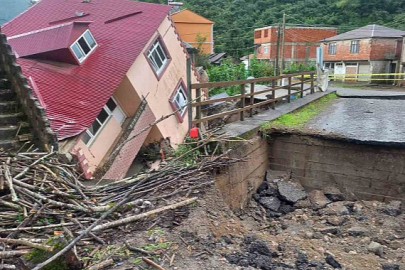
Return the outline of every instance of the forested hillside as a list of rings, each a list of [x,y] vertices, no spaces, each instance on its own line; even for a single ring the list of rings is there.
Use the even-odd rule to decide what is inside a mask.
[[[391,27],[405,29],[405,0],[183,0],[184,6],[214,21],[215,21],[215,33],[216,51],[220,52],[224,51],[236,56],[240,56],[253,52],[253,28],[260,27],[281,22],[283,10],[287,15],[287,23],[294,24],[310,24],[330,26],[338,26],[340,32],[351,30],[355,28],[369,24],[379,24]],[[145,0],[149,2],[162,3],[167,3],[167,0]]]

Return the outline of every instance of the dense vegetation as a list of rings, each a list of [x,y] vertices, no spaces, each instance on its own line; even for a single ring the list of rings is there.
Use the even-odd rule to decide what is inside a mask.
[[[405,29],[405,0],[203,0],[183,0],[184,6],[214,21],[215,21],[215,33],[216,51],[220,52],[224,51],[236,57],[242,56],[253,52],[253,29],[257,27],[261,27],[281,22],[283,10],[287,15],[287,23],[294,24],[305,24],[316,25],[337,26],[341,32],[346,31],[369,24],[379,24],[391,27]],[[146,0],[144,1],[159,3],[167,3],[167,0]]]

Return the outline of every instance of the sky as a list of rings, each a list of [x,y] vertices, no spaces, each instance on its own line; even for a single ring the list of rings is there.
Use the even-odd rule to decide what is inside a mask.
[[[0,0],[0,25],[1,25],[10,20],[20,13],[27,9],[30,5],[31,1],[29,0]]]

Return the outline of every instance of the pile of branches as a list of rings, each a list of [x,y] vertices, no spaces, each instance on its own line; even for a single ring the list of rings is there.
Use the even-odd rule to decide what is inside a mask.
[[[140,174],[133,177],[103,185],[87,185],[82,181],[80,173],[75,169],[75,165],[62,163],[58,158],[55,152],[47,153],[20,153],[14,156],[1,152],[0,157],[0,269],[16,269],[16,257],[27,257],[34,250],[48,251],[51,255],[46,257],[44,262],[39,262],[33,269],[41,269],[67,253],[72,251],[80,262],[78,251],[81,242],[88,241],[104,245],[102,232],[109,229],[148,218],[150,216],[193,203],[198,198],[188,198],[193,191],[213,183],[212,171],[240,160],[228,158],[226,154],[216,157],[208,158],[197,165],[185,167],[176,165],[168,165],[156,171]],[[55,235],[62,235],[65,241],[62,247],[55,248],[51,243],[55,239]]]

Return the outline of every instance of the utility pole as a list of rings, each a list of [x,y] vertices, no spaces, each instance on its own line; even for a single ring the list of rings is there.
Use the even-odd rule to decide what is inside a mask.
[[[281,24],[280,23],[278,28],[277,35],[277,43],[276,52],[275,69],[275,76],[278,76],[280,74],[279,69],[279,65],[280,43],[280,39],[282,28]]]
[[[281,74],[282,74],[285,67],[284,54],[285,48],[285,32],[286,16],[285,12],[283,12],[283,20],[282,33],[282,37],[281,54]]]

